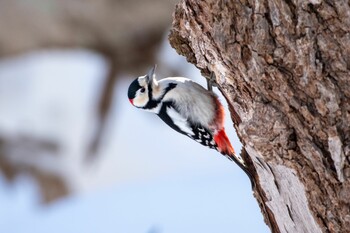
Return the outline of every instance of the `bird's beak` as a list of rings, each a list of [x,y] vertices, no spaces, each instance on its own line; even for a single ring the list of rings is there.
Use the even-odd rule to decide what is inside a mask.
[[[155,64],[149,71],[147,75],[148,76],[150,81],[153,80],[153,76],[155,72],[157,65]]]

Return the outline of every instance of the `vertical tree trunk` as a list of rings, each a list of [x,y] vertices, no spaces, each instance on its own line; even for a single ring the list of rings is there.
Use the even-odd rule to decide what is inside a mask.
[[[202,1],[182,0],[175,9],[173,27],[169,38],[173,47],[201,70],[205,76],[211,71],[215,72],[219,89],[227,99],[236,130],[243,144],[243,156],[257,179],[257,188],[255,195],[259,201],[266,221],[273,232],[350,232],[350,83],[350,11],[349,2],[344,0],[330,1],[314,0],[306,1],[286,0],[240,1],[208,0]]]

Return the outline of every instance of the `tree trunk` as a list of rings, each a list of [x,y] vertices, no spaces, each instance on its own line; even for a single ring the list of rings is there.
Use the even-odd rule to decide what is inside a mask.
[[[273,232],[350,232],[350,83],[350,11],[349,2],[344,0],[330,1],[315,0],[305,1],[286,0],[240,1],[208,0],[202,1],[182,0],[175,9],[173,26],[169,39],[173,47],[199,68],[206,77],[211,70],[215,73],[218,87],[227,99],[237,133],[243,145],[243,156],[257,181],[257,187],[254,193],[260,204],[265,220]]]

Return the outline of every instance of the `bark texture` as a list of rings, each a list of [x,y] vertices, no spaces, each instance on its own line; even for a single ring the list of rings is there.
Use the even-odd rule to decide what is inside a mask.
[[[242,155],[257,178],[257,187],[255,195],[259,202],[266,221],[273,232],[350,232],[350,81],[350,11],[349,2],[344,0],[334,1],[311,0],[307,1],[284,0],[242,1],[207,0],[205,1],[183,0],[177,5],[174,15],[173,26],[169,39],[172,46],[200,69],[205,77],[211,70],[215,73],[218,87],[228,101],[234,126],[244,146]]]

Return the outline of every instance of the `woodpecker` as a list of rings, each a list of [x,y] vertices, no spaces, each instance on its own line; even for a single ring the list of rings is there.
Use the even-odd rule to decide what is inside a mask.
[[[158,81],[155,78],[155,73],[156,65],[146,75],[136,78],[130,85],[128,89],[128,97],[131,104],[136,107],[156,114],[169,126],[178,132],[187,136],[203,145],[218,151],[229,159],[235,162],[249,177],[254,187],[253,177],[250,173],[242,160],[236,156],[235,152],[226,134],[224,126],[224,109],[216,94],[211,91],[207,90],[200,85],[187,78],[179,77],[171,77],[162,79]]]

